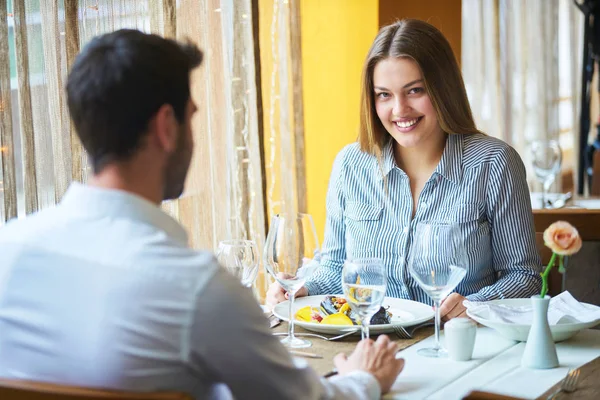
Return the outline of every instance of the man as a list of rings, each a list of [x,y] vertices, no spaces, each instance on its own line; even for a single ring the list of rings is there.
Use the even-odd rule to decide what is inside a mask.
[[[0,228],[0,377],[44,381],[70,385],[142,391],[173,390],[190,393],[199,398],[223,398],[225,385],[235,398],[278,399],[374,398],[390,388],[404,363],[395,359],[396,345],[381,335],[376,342],[362,341],[348,358],[339,354],[334,361],[341,376],[328,381],[318,378],[309,367],[296,367],[289,354],[269,332],[265,318],[251,295],[208,254],[189,249],[185,230],[158,207],[161,201],[181,195],[193,148],[191,120],[196,108],[190,96],[189,73],[201,63],[202,54],[193,44],[182,45],[170,40],[132,30],[121,30],[94,39],[81,53],[72,67],[67,84],[68,106],[78,135],[92,162],[94,174],[87,185],[73,184],[57,207]]]

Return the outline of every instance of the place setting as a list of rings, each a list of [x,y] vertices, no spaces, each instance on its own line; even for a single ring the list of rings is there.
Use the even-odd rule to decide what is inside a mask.
[[[467,315],[480,324],[492,328],[500,335],[508,339],[523,342],[527,341],[533,318],[533,309],[530,299],[502,299],[485,302],[472,302],[466,301]],[[569,339],[582,330],[594,327],[600,324],[600,307],[590,304],[578,302],[567,290],[557,296],[550,299],[547,313],[549,326],[553,341],[557,342]]]
[[[297,310],[294,314],[295,318],[295,325],[312,332],[335,335],[351,332],[358,334],[361,332],[360,323],[357,319],[356,313],[352,312],[343,294],[336,295],[323,295],[302,297],[295,300]],[[434,314],[432,308],[425,304],[413,301],[389,297],[384,297],[378,310],[371,318],[369,325],[369,331],[374,334],[393,333],[397,327],[410,327],[431,321]],[[275,306],[272,314],[283,321],[289,321],[288,300]]]
[[[445,357],[446,353],[439,340],[440,323],[439,304],[460,282],[466,273],[465,262],[461,262],[460,233],[456,224],[419,224],[407,270],[411,276],[432,299],[436,307],[415,301],[385,296],[387,284],[387,274],[383,262],[377,258],[360,258],[345,260],[341,275],[342,293],[301,297],[296,299],[292,295],[295,288],[291,282],[301,287],[315,270],[314,261],[296,260],[296,264],[284,261],[284,243],[294,243],[283,238],[285,231],[280,226],[283,222],[281,217],[273,220],[267,240],[265,252],[265,264],[268,271],[284,289],[289,288],[290,300],[277,304],[269,317],[275,336],[283,336],[282,343],[293,350],[311,347],[321,347],[319,343],[350,340],[353,346],[359,336],[365,338],[371,335],[387,334],[400,341],[407,340],[407,346],[424,338],[421,333],[431,335],[431,329],[421,329],[434,325],[436,342],[432,348],[425,349],[419,354],[430,357]],[[301,244],[314,243],[315,248],[295,250],[292,254],[318,254],[316,239],[312,239],[311,229],[302,229],[302,234],[310,233],[309,240],[302,239]],[[287,333],[279,324],[286,321]],[[292,265],[298,265],[295,271]],[[298,333],[294,327],[301,329]]]
[[[360,338],[388,334],[399,346],[399,356],[409,360],[408,366],[399,379],[390,396],[419,396],[436,388],[444,386],[444,393],[464,393],[468,389],[478,388],[467,377],[476,370],[495,375],[503,368],[541,370],[539,365],[526,363],[526,345],[536,317],[532,299],[502,299],[480,302],[465,300],[468,318],[455,318],[445,324],[442,332],[439,311],[440,303],[456,289],[466,274],[467,268],[459,224],[419,223],[415,228],[414,242],[407,260],[406,270],[418,285],[431,299],[434,306],[414,301],[386,296],[387,278],[383,261],[377,258],[349,258],[344,262],[340,278],[342,293],[305,296],[282,302],[270,310],[273,334],[281,339],[293,356],[308,359],[311,366],[324,377],[336,374],[331,360],[338,352],[351,353]],[[290,294],[302,287],[319,268],[319,249],[310,218],[303,216],[309,229],[300,229],[302,239],[294,244],[280,225],[285,222],[278,218],[272,224],[264,253],[267,269]],[[570,343],[570,338],[600,323],[600,307],[579,302],[567,291],[548,300],[547,320],[552,343]],[[556,346],[559,362],[543,382],[548,388],[561,380],[567,372],[594,358],[594,352],[584,358],[579,352]],[[292,265],[284,244],[295,246],[296,262]],[[433,386],[424,381],[422,386],[416,383],[425,375],[439,383]],[[529,350],[536,362],[544,359],[537,350]],[[453,372],[448,377],[440,373],[449,369]],[[587,334],[581,343],[588,343]],[[556,265],[562,261],[557,254]],[[294,227],[303,225],[295,222]]]
[[[464,302],[468,316],[482,325],[492,328],[500,335],[508,339],[526,343],[531,337],[534,324],[543,325],[546,336],[553,342],[559,342],[569,339],[581,331],[600,324],[600,306],[577,301],[569,291],[565,291],[551,298],[548,294],[549,286],[548,281],[551,270],[558,264],[558,271],[563,274],[566,270],[567,258],[577,253],[582,248],[582,241],[576,229],[570,224],[564,221],[557,221],[546,228],[543,235],[544,243],[552,252],[551,258],[540,275],[542,279],[542,286],[541,293],[528,298],[497,299],[485,302],[469,301]]]

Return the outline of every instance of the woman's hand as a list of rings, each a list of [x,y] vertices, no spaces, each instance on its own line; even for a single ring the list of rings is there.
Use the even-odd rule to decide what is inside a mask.
[[[276,280],[270,285],[266,295],[266,304],[272,308],[274,306],[279,303],[289,299],[289,295],[281,286]],[[303,287],[299,289],[295,296],[296,298],[300,297],[307,296],[308,292],[307,287]],[[293,276],[280,273],[277,276],[283,279],[287,278],[291,278]]]
[[[463,304],[465,297],[457,293],[452,293],[443,301],[440,307],[440,313],[441,319],[445,322],[453,318],[460,317],[467,317],[466,312],[466,308]]]

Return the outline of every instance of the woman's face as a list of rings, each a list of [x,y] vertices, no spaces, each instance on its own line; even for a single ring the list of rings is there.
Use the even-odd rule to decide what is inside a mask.
[[[438,142],[440,137],[443,133],[437,119],[435,110],[426,91],[420,69],[414,60],[407,58],[394,58],[390,57],[381,61],[375,66],[373,76],[375,105],[377,114],[384,127],[400,146],[408,148],[420,147],[429,143]]]

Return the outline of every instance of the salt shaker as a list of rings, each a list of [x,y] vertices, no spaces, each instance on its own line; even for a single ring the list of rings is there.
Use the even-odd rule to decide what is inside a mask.
[[[476,324],[468,318],[454,318],[444,324],[444,330],[445,342],[449,358],[456,361],[467,361],[471,359],[475,342],[476,332]]]

